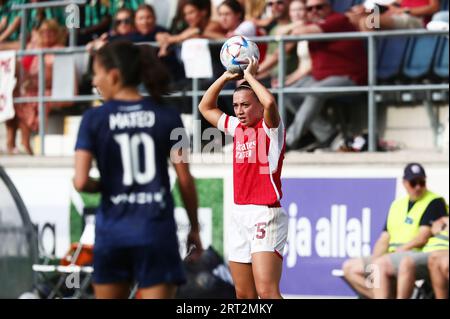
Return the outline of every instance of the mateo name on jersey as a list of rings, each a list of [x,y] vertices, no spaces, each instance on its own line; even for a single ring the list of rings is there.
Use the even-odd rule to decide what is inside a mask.
[[[132,128],[152,128],[155,124],[155,113],[152,111],[136,111],[132,112],[128,112],[124,113],[121,112],[113,114],[110,114],[109,120],[110,130],[120,130]]]

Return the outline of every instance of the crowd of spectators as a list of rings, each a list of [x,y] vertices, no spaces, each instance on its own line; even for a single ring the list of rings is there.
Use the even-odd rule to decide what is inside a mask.
[[[180,54],[179,44],[186,40],[195,38],[223,39],[236,35],[252,37],[267,35],[298,35],[339,32],[372,31],[387,29],[423,28],[440,8],[440,0],[407,0],[383,1],[367,0],[343,13],[334,12],[329,0],[178,0],[173,20],[165,26],[157,25],[158,11],[144,0],[123,1],[91,0],[80,6],[80,26],[77,30],[77,45],[86,45],[89,51],[96,50],[108,42],[126,39],[135,42],[157,42],[159,46],[159,55],[171,72],[175,88],[183,87],[186,80]],[[367,77],[366,45],[362,40],[336,40],[325,42],[287,42],[285,50],[286,72],[285,86],[298,87],[317,87],[365,85]],[[328,147],[336,136],[337,128],[323,116],[322,110],[327,101],[336,95],[308,95],[291,99],[295,112],[287,133],[287,144],[290,149],[299,149],[306,134],[312,134],[316,148]],[[54,7],[28,10],[26,14],[27,48],[54,48],[68,45],[65,8]],[[39,0],[0,0],[0,50],[16,50],[20,48],[19,38],[22,12],[10,10],[13,3],[20,4]],[[32,153],[29,143],[29,134],[37,129],[36,104],[29,108],[23,104],[17,106],[17,117],[8,123],[8,153],[18,152],[14,142],[16,128],[21,128],[24,137],[22,143],[27,153]],[[267,44],[260,44],[261,56],[258,78],[270,87],[278,88],[278,69],[280,57],[277,41]],[[36,95],[36,61],[31,57],[24,57],[18,65],[25,70],[19,80],[16,92],[22,96]],[[210,47],[215,78],[223,71],[219,59],[220,47]],[[46,55],[46,83],[51,84],[51,73],[52,55]],[[368,23],[373,12],[379,12],[379,24]],[[47,106],[47,110],[66,104],[59,103]],[[46,87],[46,94],[51,94],[51,87]]]

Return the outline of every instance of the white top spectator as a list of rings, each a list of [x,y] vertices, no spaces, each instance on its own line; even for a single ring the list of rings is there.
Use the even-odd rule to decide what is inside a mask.
[[[257,35],[257,31],[256,27],[254,23],[250,21],[244,21],[233,31],[234,35],[240,35],[244,36],[253,37]]]

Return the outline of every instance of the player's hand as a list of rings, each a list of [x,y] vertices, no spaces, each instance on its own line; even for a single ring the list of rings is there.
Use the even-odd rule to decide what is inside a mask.
[[[238,73],[233,73],[229,71],[225,71],[223,75],[223,76],[226,81],[236,81],[242,79],[242,74]]]
[[[245,78],[249,75],[255,77],[257,73],[259,65],[257,58],[253,57],[251,58],[247,58],[248,63],[249,63],[247,67],[244,71],[244,78]]]
[[[187,242],[187,249],[188,255],[186,258],[191,261],[192,260],[193,261],[197,260],[201,256],[203,249],[201,242],[200,235],[199,231],[195,229],[196,230],[192,229],[191,230],[188,235]]]
[[[167,56],[169,52],[169,45],[168,43],[165,43],[161,44],[158,52],[158,56],[159,58],[163,58]]]

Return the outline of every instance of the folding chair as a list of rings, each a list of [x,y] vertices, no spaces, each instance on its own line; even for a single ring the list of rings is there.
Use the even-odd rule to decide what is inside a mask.
[[[87,215],[85,210],[84,214],[85,220],[85,226],[79,242],[72,244],[68,253],[64,256],[59,265],[53,265],[49,264],[50,258],[47,258],[47,262],[43,264],[33,264],[32,270],[40,275],[49,274],[57,274],[59,278],[48,293],[42,291],[38,291],[48,299],[59,298],[89,298],[93,296],[87,293],[87,291],[91,284],[91,280],[93,271],[92,263],[93,253],[93,248],[95,237],[95,216]],[[67,296],[63,288],[75,289],[72,295]],[[45,284],[50,284],[48,280],[43,279]],[[77,279],[74,284],[68,280]],[[69,287],[68,283],[75,287]],[[78,278],[73,276],[79,276]]]

